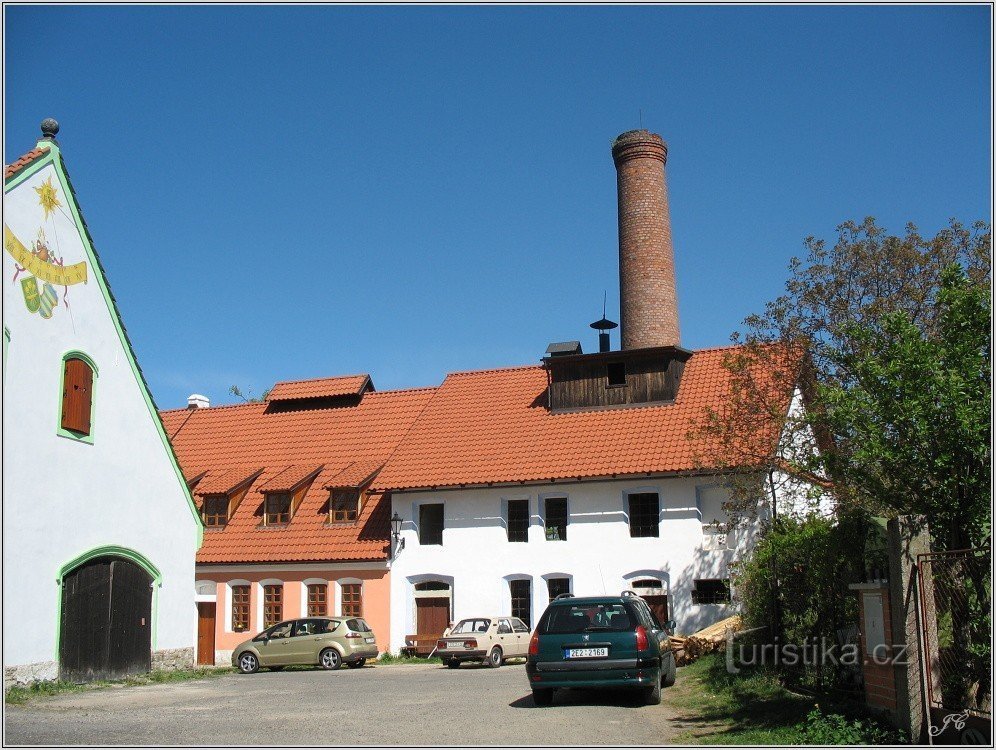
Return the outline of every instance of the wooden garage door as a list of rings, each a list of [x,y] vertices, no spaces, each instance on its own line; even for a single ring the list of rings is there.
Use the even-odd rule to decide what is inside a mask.
[[[78,681],[119,678],[127,675],[149,671],[151,664],[151,626],[152,578],[141,567],[126,559],[107,557],[88,561],[65,576],[63,582],[60,634],[60,677],[65,680]]]
[[[417,620],[417,633],[418,637],[439,638],[449,623],[449,605],[450,601],[448,597],[428,597],[426,598],[416,598]]]

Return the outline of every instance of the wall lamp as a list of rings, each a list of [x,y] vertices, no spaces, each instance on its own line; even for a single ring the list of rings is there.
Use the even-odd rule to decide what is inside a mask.
[[[403,519],[396,510],[390,520],[391,521],[393,532],[393,537],[396,543],[396,550],[399,551],[405,548],[405,539],[401,538],[401,527],[403,523]]]

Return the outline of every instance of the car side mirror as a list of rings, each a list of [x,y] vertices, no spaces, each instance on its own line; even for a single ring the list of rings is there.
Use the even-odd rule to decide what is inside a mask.
[[[676,621],[672,619],[666,622],[665,627],[669,630],[673,632],[674,632],[676,625]]]

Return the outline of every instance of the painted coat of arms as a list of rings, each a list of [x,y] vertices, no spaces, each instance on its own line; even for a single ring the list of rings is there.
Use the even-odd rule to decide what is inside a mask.
[[[87,282],[87,266],[84,261],[66,267],[58,248],[58,228],[49,220],[52,213],[63,208],[58,196],[58,191],[50,176],[44,183],[33,189],[39,194],[39,204],[44,210],[46,224],[54,237],[50,239],[46,234],[46,226],[38,227],[35,239],[30,241],[30,249],[4,224],[4,248],[15,260],[15,273],[11,283],[16,283],[21,273],[29,274],[20,280],[21,291],[28,311],[46,319],[51,318],[59,303],[59,294],[55,288],[62,287],[62,303],[68,308],[68,286]]]

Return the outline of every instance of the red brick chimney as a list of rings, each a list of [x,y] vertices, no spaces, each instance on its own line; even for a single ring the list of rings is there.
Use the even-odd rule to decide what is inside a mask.
[[[677,346],[680,342],[672,239],[664,168],[667,156],[667,147],[661,137],[646,130],[633,130],[622,134],[613,142],[612,153],[617,171],[621,323],[622,350],[660,346]]]

